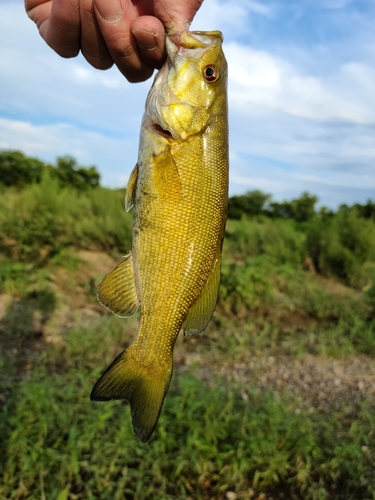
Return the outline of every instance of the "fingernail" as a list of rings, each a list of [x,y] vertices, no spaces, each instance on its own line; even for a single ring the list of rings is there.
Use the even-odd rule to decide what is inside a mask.
[[[121,19],[122,15],[122,11],[121,4],[119,0],[95,0],[95,6],[99,14],[105,22],[112,24],[116,23]]]
[[[153,50],[155,49],[157,45],[156,40],[156,35],[153,33],[138,29],[133,29],[132,32],[139,46],[145,50]]]

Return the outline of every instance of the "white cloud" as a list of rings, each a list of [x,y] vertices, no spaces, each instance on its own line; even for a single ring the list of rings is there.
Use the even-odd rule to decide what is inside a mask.
[[[138,143],[123,136],[117,139],[111,138],[97,132],[83,130],[78,127],[64,123],[49,125],[34,125],[28,122],[17,120],[12,120],[0,118],[0,149],[15,149],[23,151],[27,155],[37,157],[47,162],[54,162],[57,156],[71,155],[75,157],[82,166],[95,165],[99,167],[104,185],[115,187],[123,187],[137,160],[138,148]]]
[[[192,24],[192,29],[197,30],[220,30],[224,33],[224,37],[233,38],[233,35],[238,36],[241,34],[248,35],[252,29],[250,20],[254,17],[258,18],[259,16],[269,18],[274,17],[276,10],[276,5],[253,0],[243,0],[239,2],[236,0],[205,0],[201,8],[198,12]]]
[[[350,63],[339,68],[336,74],[326,76],[325,78],[301,74],[291,63],[264,51],[257,50],[232,42],[226,45],[226,52],[230,65],[229,77],[231,102],[237,111],[245,114],[251,113],[253,105],[262,106],[296,116],[313,120],[341,120],[357,123],[370,123],[375,122],[375,106],[369,107],[363,96],[363,91],[372,96],[370,100],[374,101],[375,82],[372,78],[373,70],[365,64]],[[351,96],[345,91],[349,86],[351,90]]]
[[[297,174],[296,178],[302,181],[310,183],[320,183],[328,186],[337,187],[349,188],[362,189],[368,189],[375,190],[375,177],[367,175],[360,176],[353,174],[348,174],[344,176],[340,173],[337,173],[327,178],[321,176]]]
[[[249,0],[245,0],[244,3],[249,10],[254,13],[267,17],[271,18],[274,16],[275,12],[275,5],[273,4],[266,4],[263,2]]]
[[[232,31],[236,26],[238,30],[243,30],[247,27],[245,22],[247,15],[247,11],[244,5],[230,0],[226,2],[221,2],[218,0],[206,0],[203,4],[202,8],[198,12],[192,24],[192,29],[197,30],[221,30],[224,34],[229,31]]]
[[[232,184],[242,187],[241,192],[245,186],[248,191],[259,189],[268,193],[277,193],[282,192],[284,187],[285,181],[279,177],[279,179],[275,178],[273,179],[266,176],[262,177],[258,175],[248,176],[243,176],[235,174],[231,176],[231,180]]]
[[[106,87],[110,89],[118,89],[122,86],[124,87],[130,85],[124,85],[124,79],[117,71],[109,73],[100,72],[92,68],[87,67],[73,62],[70,66],[70,71],[67,77],[72,83],[77,84],[81,84],[86,86],[95,85],[102,86]]]

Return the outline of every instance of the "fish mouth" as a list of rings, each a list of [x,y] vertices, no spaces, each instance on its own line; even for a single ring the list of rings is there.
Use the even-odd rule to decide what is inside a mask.
[[[172,30],[167,30],[166,34],[167,34],[166,40],[167,52],[170,60],[178,53],[182,53],[187,50],[196,49],[197,51],[196,57],[199,58],[202,49],[206,49],[210,46],[223,43],[223,34],[219,31],[185,31],[179,32]]]
[[[152,122],[152,128],[160,135],[166,138],[173,138],[173,137],[172,133],[168,130],[163,128],[162,126],[157,123]]]

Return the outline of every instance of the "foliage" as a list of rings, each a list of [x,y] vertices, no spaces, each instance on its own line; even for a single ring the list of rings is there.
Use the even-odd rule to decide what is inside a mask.
[[[267,262],[260,258],[248,258],[244,263],[238,264],[225,262],[222,268],[221,285],[220,302],[226,313],[230,312],[237,315],[259,307],[271,298],[272,283],[269,278],[270,271],[272,268]]]
[[[349,284],[363,286],[365,277],[361,278],[361,269],[365,263],[375,261],[375,220],[361,218],[357,210],[345,210],[341,209],[336,215],[328,220],[317,220],[308,227],[306,233],[306,244],[317,271],[327,276],[334,276]]]
[[[305,238],[304,233],[299,230],[294,221],[286,220],[274,220],[264,217],[260,217],[253,219],[244,218],[240,221],[228,221],[226,234],[225,247],[230,255],[235,257],[235,263],[249,256],[256,256],[267,255],[268,259],[275,263],[282,264],[289,263],[296,266],[300,266],[307,254],[305,246]]]
[[[58,157],[56,167],[45,163],[40,160],[30,157],[25,156],[21,151],[5,150],[0,152],[0,184],[8,187],[13,186],[18,188],[22,188],[33,183],[40,183],[47,171],[51,177],[57,179],[61,187],[73,187],[80,190],[99,186],[100,176],[95,166],[87,167],[79,167],[77,161],[71,156]]]
[[[270,207],[268,211],[269,216],[277,218],[293,219],[299,222],[306,222],[314,218],[315,214],[315,204],[319,201],[317,197],[306,192],[304,192],[301,197],[289,202],[285,201],[281,203],[275,202],[270,203]]]
[[[0,200],[0,251],[6,256],[16,261],[35,263],[41,265],[69,246],[84,248],[94,248],[109,251],[115,249],[121,252],[127,251],[131,245],[131,218],[123,209],[124,191],[112,191],[102,188],[82,192],[61,187],[58,181],[45,172],[40,183],[31,185],[21,191],[7,190]]]
[[[6,186],[10,186],[23,187],[28,184],[36,182],[40,182],[45,165],[43,162],[37,159],[25,156],[22,152],[9,150],[0,151],[0,183]]]
[[[100,176],[95,167],[93,166],[87,168],[79,167],[76,160],[72,156],[57,157],[57,162],[56,169],[51,170],[53,176],[54,176],[59,180],[59,184],[64,187],[71,186],[80,190],[90,187],[97,187],[99,184]]]
[[[229,199],[228,215],[229,219],[239,219],[244,215],[248,216],[265,215],[274,218],[294,219],[299,222],[305,222],[311,219],[316,215],[315,210],[315,204],[319,201],[317,197],[306,192],[303,193],[300,198],[294,200],[281,202],[271,201],[271,195],[263,193],[258,190],[250,191],[243,195],[235,195]]]
[[[237,195],[233,196],[229,199],[228,214],[228,219],[240,219],[243,214],[251,216],[260,215],[264,213],[265,207],[271,199],[271,195],[263,193],[259,190],[253,190],[255,191],[250,191],[243,195]]]
[[[316,272],[326,277],[331,277],[339,280],[346,284],[361,289],[371,284],[371,275],[366,270],[370,262],[375,263],[375,221],[370,218],[362,218],[357,210],[339,210],[336,214],[330,215],[324,212],[321,216],[317,216],[306,222],[298,222],[292,219],[280,219],[261,216],[250,218],[244,217],[239,221],[228,220],[225,246],[237,263],[248,256],[256,256],[265,255],[276,264],[288,264],[299,267],[308,266],[312,272]]]
[[[365,205],[356,204],[351,208],[357,211],[360,217],[368,219],[372,219],[375,220],[375,202],[370,201],[369,199]]]

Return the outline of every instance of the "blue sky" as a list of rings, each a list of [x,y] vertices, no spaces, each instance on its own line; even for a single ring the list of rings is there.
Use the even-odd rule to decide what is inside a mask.
[[[343,203],[365,202],[369,198],[375,200],[375,0],[283,0],[267,1],[245,0],[206,0],[193,23],[192,29],[222,29],[225,40],[224,46],[229,66],[230,147],[230,194],[256,189],[271,193],[277,201],[298,196],[305,190],[318,195],[320,203],[334,208]],[[152,80],[139,84],[129,84],[115,68],[104,72],[92,69],[82,57],[66,60],[59,57],[43,42],[33,24],[24,13],[22,1],[0,0],[0,53],[2,72],[0,83],[0,148],[18,149],[47,161],[54,161],[57,156],[71,154],[83,165],[97,165],[104,185],[116,187],[125,185],[137,157],[139,130],[145,99]]]

